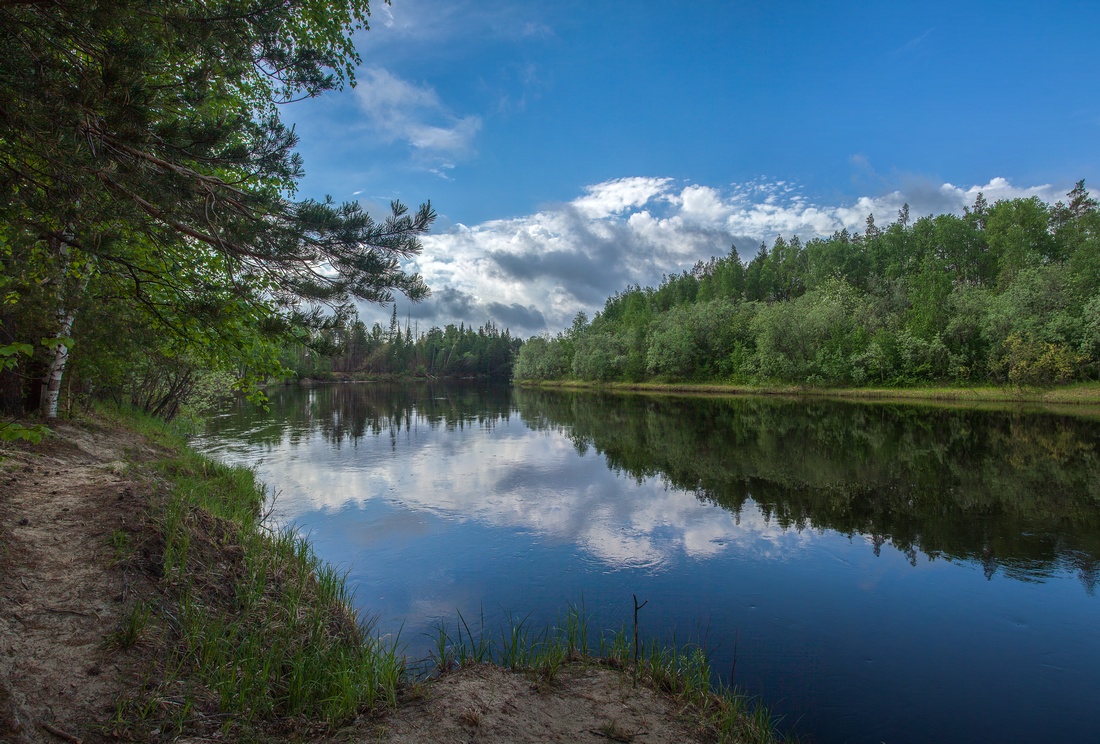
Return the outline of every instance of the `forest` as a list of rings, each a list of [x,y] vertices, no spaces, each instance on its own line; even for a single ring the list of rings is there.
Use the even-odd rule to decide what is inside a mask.
[[[987,202],[981,193],[963,215],[945,214],[911,220],[907,204],[884,230],[868,215],[863,233],[838,232],[826,239],[777,238],[770,249],[764,244],[748,263],[734,251],[664,279],[657,288],[632,286],[611,297],[591,320],[582,313],[558,335],[532,338],[520,350],[513,374],[518,381],[544,380],[702,382],[863,386],[898,386],[934,383],[1045,386],[1100,377],[1100,210],[1081,180],[1063,201],[1050,205],[1034,197]]]
[[[449,323],[443,328],[433,326],[425,333],[406,319],[404,329],[398,321],[396,304],[387,329],[377,322],[368,330],[365,323],[355,315],[347,319],[334,318],[322,329],[313,331],[303,340],[284,343],[279,358],[285,380],[333,380],[399,378],[486,378],[496,380],[511,379],[514,360],[523,342],[507,329],[501,330],[491,319],[478,327]]]
[[[88,400],[111,399],[169,419],[188,401],[209,392],[238,390],[258,399],[265,380],[287,376],[281,360],[300,347],[322,342],[363,303],[391,304],[398,295],[416,302],[430,292],[421,277],[405,268],[436,216],[429,202],[412,210],[396,200],[378,220],[357,203],[295,196],[304,168],[294,128],[281,119],[285,106],[354,84],[360,60],[352,38],[369,24],[368,0],[324,0],[180,2],[176,0],[61,1],[0,3],[0,276],[0,438],[32,438],[44,430],[19,422],[31,414],[47,421]],[[404,360],[406,336],[395,346]]]
[[[909,218],[907,207],[884,229],[869,215],[864,232],[807,241],[779,238],[746,263],[735,251],[665,279],[657,288],[629,287],[609,299],[592,320],[580,313],[570,328],[523,343],[492,323],[420,330],[398,320],[368,329],[356,316],[357,306],[421,300],[430,290],[408,266],[437,215],[429,202],[413,210],[397,201],[377,220],[358,203],[296,197],[304,169],[294,128],[282,122],[282,107],[351,85],[360,60],[351,39],[369,20],[368,2],[222,0],[216,3],[122,0],[106,3],[58,2],[0,4],[0,227],[0,438],[35,432],[18,421],[34,413],[46,421],[86,402],[109,398],[170,419],[190,400],[233,389],[256,398],[266,380],[393,376],[514,378],[518,380],[718,381],[755,384],[906,385],[932,382],[1049,385],[1100,377],[1100,210],[1081,182],[1056,205],[1031,198],[986,203],[982,196],[963,214]]]

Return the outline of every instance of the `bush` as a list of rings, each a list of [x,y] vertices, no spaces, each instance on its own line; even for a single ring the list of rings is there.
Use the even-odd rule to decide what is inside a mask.
[[[1065,344],[1057,344],[1041,341],[1030,334],[1024,335],[1012,332],[1004,342],[1002,355],[999,361],[998,370],[1010,384],[1018,386],[1048,386],[1071,381],[1074,377],[1075,367],[1085,359],[1078,356]]]

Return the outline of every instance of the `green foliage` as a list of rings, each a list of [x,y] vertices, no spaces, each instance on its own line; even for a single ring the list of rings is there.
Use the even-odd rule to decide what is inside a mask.
[[[38,444],[50,430],[42,425],[29,425],[17,422],[0,420],[0,441],[15,441],[20,440]],[[18,365],[20,356],[29,357],[33,354],[34,348],[31,344],[19,343],[14,343],[0,346],[0,372],[9,372],[15,370]]]
[[[562,379],[569,376],[572,368],[572,354],[573,348],[560,338],[555,339],[541,336],[531,338],[520,347],[513,370],[514,377],[518,380],[543,380]]]
[[[758,373],[763,379],[800,380],[816,383],[862,382],[865,373],[856,372],[851,359],[864,351],[869,341],[868,330],[875,327],[863,294],[842,280],[832,280],[825,285],[789,302],[774,303],[761,307],[753,321],[751,328],[756,339]]]
[[[282,348],[280,358],[283,367],[294,378],[319,380],[394,377],[439,378],[443,377],[509,379],[523,342],[490,320],[477,328],[451,324],[442,329],[433,327],[424,333],[407,325],[403,331],[397,322],[395,308],[390,331],[385,332],[377,322],[369,333],[359,318],[329,318],[319,328],[301,328],[297,339]]]
[[[1042,341],[1029,334],[1025,336],[1013,332],[1005,339],[1003,355],[998,361],[997,369],[1002,372],[1009,383],[1019,386],[1049,386],[1071,380],[1079,360],[1070,348],[1063,344],[1056,344]]]
[[[163,599],[153,606],[141,602],[134,606],[110,640],[123,648],[142,642],[147,625],[159,623],[166,648],[160,653],[166,677],[162,687],[144,689],[120,705],[120,717],[131,720],[155,719],[165,700],[172,699],[206,712],[215,711],[230,731],[275,718],[308,717],[333,727],[375,707],[395,705],[398,687],[405,682],[405,667],[395,639],[383,639],[372,634],[370,624],[357,621],[343,575],[318,559],[309,544],[291,531],[270,531],[259,521],[265,494],[250,469],[227,466],[189,451],[162,423],[133,414],[122,414],[125,421],[167,445],[172,453],[153,465],[171,486],[163,497],[151,504],[151,521],[159,537],[145,546],[145,555],[158,563]],[[116,551],[129,551],[128,538],[112,536]],[[191,723],[183,716],[173,724],[179,734]]]
[[[182,0],[61,0],[48,3],[4,3],[0,8],[0,119],[4,123],[0,144],[0,345],[21,344],[68,335],[66,319],[77,318],[73,364],[83,363],[85,391],[154,385],[151,407],[171,413],[181,400],[155,400],[178,383],[174,376],[217,370],[233,373],[245,390],[279,369],[276,340],[309,316],[315,304],[339,310],[353,301],[390,302],[398,292],[416,301],[428,293],[419,276],[405,272],[400,261],[415,254],[435,215],[428,203],[413,211],[394,201],[387,218],[376,221],[356,203],[291,199],[302,170],[294,133],[279,120],[280,104],[341,87],[358,63],[351,35],[367,24],[367,1]],[[19,377],[0,378],[0,409],[18,415],[37,406],[38,380],[60,378],[59,362],[45,349],[38,349]],[[102,324],[134,337],[106,355],[96,337]]]
[[[33,444],[41,442],[44,437],[51,432],[45,425],[30,425],[9,421],[0,421],[0,441],[26,441]]]
[[[1079,181],[1066,203],[1050,206],[1034,198],[1005,200],[989,206],[981,194],[963,216],[942,215],[910,221],[907,208],[884,230],[869,215],[865,235],[841,231],[826,240],[777,239],[744,264],[735,253],[696,264],[690,271],[666,277],[658,288],[630,287],[608,299],[602,312],[564,334],[530,343],[516,368],[516,380],[576,378],[599,381],[719,381],[840,385],[1009,382],[1034,386],[1097,378],[1100,374],[1100,209]],[[572,357],[565,373],[560,360]]]
[[[629,359],[631,328],[599,331],[591,331],[575,340],[575,350],[572,367],[573,376],[583,379],[591,379],[603,381],[626,378]]]
[[[1049,213],[1046,205],[1036,198],[1005,200],[996,203],[989,211],[986,223],[986,237],[993,255],[997,257],[1000,266],[999,281],[1002,287],[1011,283],[1020,270],[1040,265],[1043,260],[1055,257],[1055,244],[1049,229]]]
[[[647,348],[646,371],[650,376],[675,380],[708,379],[739,372],[740,365],[730,359],[742,345],[753,342],[748,329],[756,308],[752,303],[739,303],[722,298],[678,306],[658,316],[650,326]]]
[[[0,346],[0,369],[7,370],[15,368],[18,364],[18,359],[19,355],[30,357],[34,351],[33,345],[24,343],[14,343]]]

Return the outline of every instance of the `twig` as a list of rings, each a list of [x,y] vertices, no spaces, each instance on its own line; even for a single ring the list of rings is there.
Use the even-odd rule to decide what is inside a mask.
[[[87,617],[94,617],[98,619],[101,617],[98,614],[60,608],[44,608],[45,611],[57,614],[66,614]]]
[[[648,603],[648,599],[639,605],[636,595],[633,595],[634,605],[634,662],[633,685],[635,688],[637,684],[639,657],[639,648],[638,617],[639,611]]]
[[[49,733],[59,738],[72,744],[82,744],[82,740],[76,736],[54,726],[46,722],[40,722],[41,727]]]
[[[733,651],[733,657],[731,666],[730,683],[730,687],[733,689],[735,677],[735,671],[737,659],[739,633],[739,629],[735,629],[735,639]]]
[[[649,732],[643,729],[632,733],[623,732],[619,733],[614,732],[610,733],[599,729],[588,729],[589,733],[617,742],[632,742],[636,737],[645,735]]]

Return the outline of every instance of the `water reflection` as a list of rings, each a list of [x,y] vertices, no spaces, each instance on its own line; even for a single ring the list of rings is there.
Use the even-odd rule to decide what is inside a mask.
[[[256,465],[261,476],[282,492],[277,513],[310,534],[319,555],[347,570],[360,608],[381,618],[379,632],[400,633],[411,659],[426,657],[439,622],[486,616],[490,630],[511,611],[539,626],[555,622],[565,604],[583,599],[597,629],[629,623],[633,593],[648,601],[643,634],[682,641],[704,636],[723,683],[736,662],[737,682],[816,742],[868,742],[1091,740],[1100,724],[1100,641],[1095,632],[1100,495],[1097,421],[1049,415],[768,400],[622,396],[469,386],[338,385],[273,390],[270,413],[239,405],[215,421],[198,445],[227,460]]]
[[[270,412],[265,412],[240,399],[228,413],[214,420],[208,430],[207,435],[220,441],[222,433],[230,433],[241,442],[271,447],[286,443],[295,444],[317,433],[327,442],[338,447],[346,443],[354,445],[365,437],[386,434],[393,438],[400,432],[422,422],[434,429],[454,430],[472,426],[491,425],[498,420],[507,420],[511,412],[510,389],[502,386],[400,385],[379,383],[331,385],[304,388],[278,387],[269,390]]]
[[[457,521],[471,520],[494,527],[529,531],[578,548],[609,569],[636,568],[659,570],[680,556],[702,559],[725,552],[732,544],[759,556],[776,555],[803,540],[750,507],[731,514],[659,479],[639,477],[633,487],[624,491],[618,472],[608,469],[602,457],[577,458],[571,440],[521,425],[508,426],[513,410],[508,388],[438,388],[430,386],[340,385],[305,390],[279,389],[272,394],[272,414],[262,414],[242,404],[234,412],[215,421],[205,441],[209,452],[231,459],[234,452],[252,455],[251,465],[275,452],[281,463],[271,477],[282,488],[277,511],[282,520],[294,523],[313,510],[330,510],[383,497],[400,504],[402,509],[435,513]],[[320,439],[326,447],[309,447],[309,441]]]
[[[528,427],[557,430],[569,437],[580,453],[594,447],[612,467],[640,480],[658,477],[671,488],[682,489],[740,515],[749,504],[786,530],[827,529],[868,538],[876,555],[886,543],[905,553],[914,566],[919,552],[930,558],[979,561],[988,579],[998,571],[1018,580],[1041,580],[1062,564],[1073,567],[1090,594],[1097,585],[1100,545],[1100,452],[1097,423],[1065,416],[764,399],[697,399],[607,395],[521,389],[515,393],[517,407]]]
[[[890,545],[915,565],[918,557],[977,562],[988,578],[998,573],[1017,580],[1040,581],[1059,571],[1072,569],[1091,594],[1100,576],[1100,453],[1095,422],[1065,416],[765,399],[700,399],[425,384],[421,385],[341,385],[273,391],[271,415],[243,406],[217,421],[210,434],[226,454],[245,449],[254,454],[320,437],[329,447],[282,475],[298,485],[281,506],[287,520],[309,510],[386,497],[409,507],[502,527],[531,530],[575,545],[609,566],[660,568],[677,555],[703,560],[735,547],[758,556],[784,554],[825,529],[863,540],[875,554]],[[518,412],[524,426],[495,429]],[[624,474],[636,483],[628,492],[616,481]],[[478,437],[454,436],[468,429],[483,431]]]

